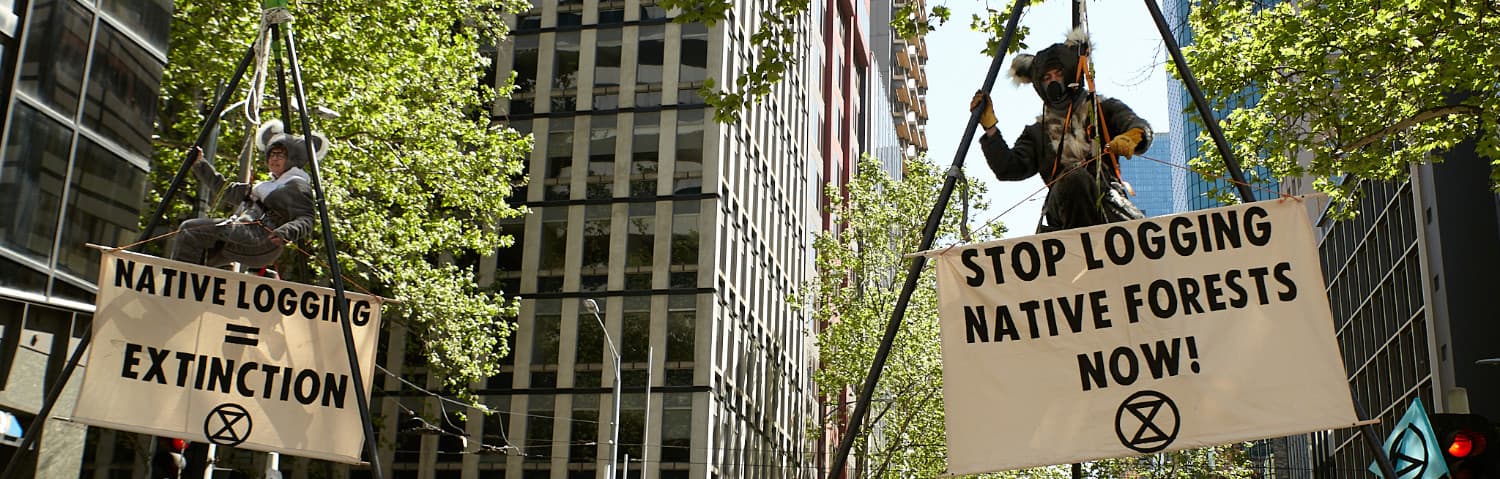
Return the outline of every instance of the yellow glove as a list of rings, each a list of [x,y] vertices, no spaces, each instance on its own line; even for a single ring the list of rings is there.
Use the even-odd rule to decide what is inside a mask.
[[[1109,142],[1108,147],[1109,151],[1115,155],[1127,158],[1132,157],[1135,153],[1136,148],[1142,139],[1143,134],[1143,130],[1139,128],[1134,128],[1126,132],[1115,137]]]
[[[980,125],[987,130],[994,127],[997,123],[997,119],[990,105],[990,97],[982,91],[977,91],[971,101],[969,108],[971,112],[977,108],[983,108],[980,118]]]

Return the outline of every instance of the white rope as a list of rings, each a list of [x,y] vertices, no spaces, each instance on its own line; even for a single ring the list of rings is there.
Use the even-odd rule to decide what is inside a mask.
[[[260,112],[267,79],[267,66],[270,54],[271,45],[274,40],[271,36],[272,26],[293,21],[293,16],[287,8],[271,8],[263,11],[256,40],[254,66],[252,73],[245,109],[245,117],[252,129],[261,123]]]

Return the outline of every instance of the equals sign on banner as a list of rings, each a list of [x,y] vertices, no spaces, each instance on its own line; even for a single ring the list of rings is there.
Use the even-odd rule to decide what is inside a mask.
[[[254,336],[258,334],[260,328],[229,323],[225,325],[227,333],[225,337],[225,343],[245,345],[254,347],[258,345],[258,340]]]

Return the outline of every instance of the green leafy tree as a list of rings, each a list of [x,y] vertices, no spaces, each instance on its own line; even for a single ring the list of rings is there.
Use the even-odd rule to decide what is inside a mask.
[[[815,379],[829,407],[854,399],[868,372],[905,279],[909,260],[901,256],[919,249],[926,216],[934,206],[944,178],[941,171],[925,160],[908,162],[902,181],[893,180],[877,162],[867,157],[861,161],[846,190],[829,189],[827,198],[841,231],[820,233],[815,239],[817,278],[810,290],[816,323],[824,326],[817,339],[820,365]],[[859,478],[936,477],[947,468],[935,278],[931,267],[925,269],[904,316],[903,324],[876,390],[864,429],[848,462],[860,471]],[[959,231],[963,199],[954,195],[938,233],[950,241]],[[823,416],[834,423],[819,426],[835,426],[842,418],[828,410]],[[983,194],[976,188],[970,193],[976,198]]]
[[[473,263],[514,241],[489,227],[498,219],[523,214],[506,202],[521,174],[531,138],[492,123],[489,112],[497,91],[480,85],[490,64],[481,47],[494,44],[506,34],[501,16],[529,8],[524,2],[509,0],[398,0],[382,1],[327,0],[292,4],[297,51],[310,105],[338,112],[338,118],[315,119],[313,128],[331,138],[332,148],[320,165],[342,266],[351,290],[366,290],[402,301],[385,312],[384,318],[406,324],[434,376],[456,388],[497,372],[499,359],[508,354],[509,317],[515,314],[516,301],[476,283]],[[197,136],[202,114],[255,37],[261,13],[256,2],[221,0],[178,1],[173,16],[168,66],[163,78],[155,195],[162,194],[166,180],[178,170],[183,153]],[[328,283],[320,233],[281,258],[283,271],[291,280]],[[235,154],[252,125],[237,112],[228,118],[217,164],[222,172],[232,175]],[[264,119],[280,116],[277,102],[269,98],[262,113]],[[275,74],[265,92],[275,97]]]
[[[1310,175],[1319,179],[1315,186],[1339,199],[1352,195],[1330,180],[1346,174],[1385,180],[1405,177],[1409,165],[1432,160],[1465,140],[1477,140],[1477,154],[1500,166],[1500,148],[1494,128],[1500,118],[1500,88],[1493,65],[1500,64],[1500,9],[1493,0],[1409,0],[1393,2],[1376,0],[1278,2],[1236,0],[1197,3],[1190,18],[1195,44],[1184,48],[1188,63],[1217,109],[1235,108],[1223,123],[1226,139],[1243,165],[1265,165],[1276,178]],[[1212,173],[1222,172],[1222,160],[1209,142],[1195,166]],[[1492,185],[1500,185],[1500,168],[1491,171]],[[1311,160],[1299,165],[1298,154],[1309,154]]]
[[[1249,479],[1256,476],[1247,453],[1249,444],[1231,444],[1227,445],[1186,450],[1135,457],[1110,459],[1086,463],[1083,468],[1084,477],[1154,479],[1192,479],[1205,478],[1228,479]]]

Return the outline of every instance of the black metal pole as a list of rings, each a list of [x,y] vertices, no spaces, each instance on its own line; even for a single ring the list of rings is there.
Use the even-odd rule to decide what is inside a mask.
[[[284,131],[289,134],[293,133],[291,121],[290,107],[288,99],[286,71],[282,61],[281,52],[278,43],[271,41],[275,60],[275,67],[277,74],[281,117],[283,125]],[[273,24],[271,27],[273,38],[280,38],[280,28],[281,24]]]
[[[1370,424],[1363,424],[1359,426],[1363,442],[1369,450],[1376,458],[1377,464],[1385,478],[1395,478],[1399,477],[1396,473],[1393,465],[1387,453],[1383,449],[1377,436],[1373,428]],[[1354,398],[1351,390],[1351,400],[1355,409],[1356,415],[1360,418],[1367,418],[1368,414],[1357,398]]]
[[[181,188],[192,165],[198,158],[198,147],[202,146],[215,128],[229,97],[237,87],[254,55],[254,45],[252,44],[232,75],[229,85],[216,100],[212,109],[205,118],[193,148],[189,149],[182,164],[154,212],[137,238],[136,243],[149,239],[173,197]],[[92,334],[87,334],[82,337],[53,384],[44,397],[41,407],[29,426],[4,470],[0,475],[0,479],[11,479],[17,468],[41,434],[45,426],[45,421],[92,340]]]
[[[1171,54],[1185,85],[1188,90],[1224,161],[1229,172],[1245,202],[1255,202],[1255,196],[1231,152],[1217,120],[1213,115],[1202,93],[1201,88],[1186,62],[1155,0],[1144,0],[1157,26],[1164,43]],[[1374,430],[1369,424],[1359,426],[1363,441],[1374,456],[1379,467],[1386,478],[1393,478],[1397,476],[1388,455],[1382,450]],[[1367,414],[1360,402],[1350,394],[1357,417],[1366,418]]]
[[[337,254],[337,246],[331,227],[332,220],[327,205],[326,196],[322,187],[319,163],[313,149],[310,116],[292,28],[286,24],[284,39],[300,114],[302,130],[307,140],[304,144],[309,163],[309,170],[321,219],[323,238],[331,280],[335,293],[334,309],[341,324],[351,376],[359,391],[355,395],[361,416],[373,477],[379,479],[383,478],[370,412],[369,399],[364,390],[364,383],[354,342],[343,280]]]
[[[237,89],[238,85],[254,56],[255,46],[252,44],[232,75],[228,86],[217,100],[209,115],[205,119],[199,135],[194,144],[194,148],[190,149],[177,173],[145,227],[136,241],[143,241],[150,237],[163,216],[169,202],[182,186],[193,164],[197,159],[198,149],[207,141],[207,137],[214,131],[217,124],[230,95]]]
[[[900,328],[907,306],[916,287],[926,262],[926,256],[916,256],[908,268],[906,279],[869,372],[864,382],[845,431],[830,464],[827,479],[838,479],[842,474],[849,454],[858,435],[889,354]],[[948,170],[937,200],[926,221],[919,250],[930,249],[952,193],[961,174],[964,161],[975,135],[981,112],[991,105],[983,105],[972,111],[951,166]],[[1000,43],[983,83],[982,91],[987,92],[991,90],[998,76],[1009,46],[1012,42],[1020,16],[1030,0],[1016,0]]]
[[[1255,201],[1255,196],[1229,146],[1221,128],[1203,94],[1199,83],[1191,72],[1171,31],[1155,0],[1144,0],[1159,31],[1165,45],[1171,55],[1185,86],[1188,90],[1200,115],[1209,131],[1232,179],[1236,185],[1243,201],[1248,203]]]

